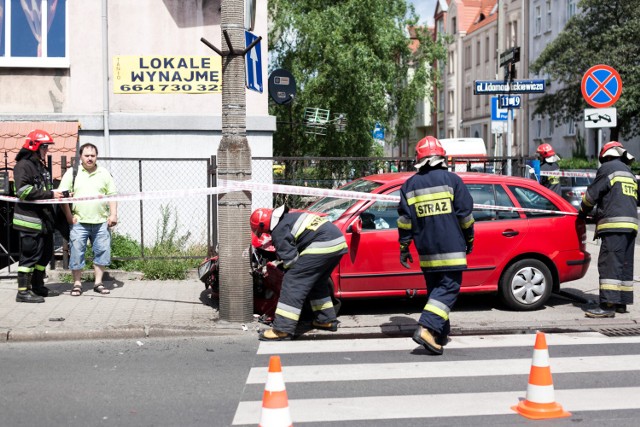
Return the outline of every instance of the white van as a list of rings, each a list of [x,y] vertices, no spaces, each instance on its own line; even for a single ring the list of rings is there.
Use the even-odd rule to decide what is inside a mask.
[[[485,142],[482,138],[445,138],[439,140],[446,152],[447,157],[451,164],[451,159],[455,160],[455,168],[451,168],[458,172],[469,170],[466,163],[463,158],[471,158],[475,160],[487,158],[487,150]],[[485,161],[470,163],[471,170],[482,171],[485,169]]]

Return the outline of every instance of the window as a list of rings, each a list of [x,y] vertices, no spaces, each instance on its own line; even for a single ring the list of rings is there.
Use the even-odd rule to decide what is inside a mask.
[[[471,108],[471,87],[465,87],[464,94],[464,101],[465,105],[464,106],[464,110],[470,110]]]
[[[454,36],[457,32],[456,19],[454,16],[451,21],[451,34],[454,34]]]
[[[488,37],[486,37],[485,42],[485,62],[488,62],[491,56],[490,53],[490,38]]]
[[[535,138],[540,139],[542,136],[542,121],[540,117],[537,117],[535,124]]]
[[[574,16],[577,12],[577,4],[578,0],[567,0],[567,20]]]
[[[574,136],[576,132],[575,129],[575,123],[573,119],[572,118],[568,120],[567,127],[567,135],[572,136]]]
[[[450,51],[449,54],[448,66],[448,70],[449,74],[453,74],[455,71],[455,58],[456,56],[453,51]]]
[[[541,33],[541,7],[536,5],[535,10],[535,35],[540,35]]]
[[[480,65],[481,49],[481,45],[480,41],[478,41],[476,47],[476,65],[478,66]]]
[[[444,92],[441,88],[438,93],[438,111],[440,112],[444,112],[444,108],[445,103]]]
[[[545,31],[547,32],[552,30],[552,11],[551,0],[546,0],[546,22]]]
[[[465,69],[470,69],[471,67],[472,62],[471,59],[471,46],[467,46],[465,49]]]
[[[553,123],[553,119],[550,115],[548,118],[547,116],[547,136],[551,137],[553,134],[554,125]]]
[[[397,229],[398,209],[398,203],[382,201],[376,201],[360,215],[362,222],[362,230]],[[393,196],[400,197],[400,189],[387,194]]]
[[[474,208],[473,215],[476,222],[497,220],[519,218],[519,214],[517,212],[505,210],[497,210],[489,206],[499,206],[512,208],[514,206],[503,187],[498,185],[484,184],[465,184],[472,197],[474,205],[484,205],[488,207]]]
[[[0,66],[11,67],[56,68],[65,68],[69,66],[66,0],[34,0],[30,1],[6,0],[0,0]]]
[[[560,211],[549,199],[537,192],[527,188],[516,186],[509,186],[509,188],[514,195],[521,207],[527,209],[531,209],[551,211]],[[557,214],[542,212],[527,212],[524,214],[529,218],[554,216]]]
[[[448,113],[452,114],[455,110],[454,105],[454,91],[449,91],[448,94]]]

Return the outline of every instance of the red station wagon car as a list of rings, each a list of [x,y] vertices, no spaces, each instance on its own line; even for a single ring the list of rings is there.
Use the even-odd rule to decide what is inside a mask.
[[[586,223],[574,215],[534,211],[576,212],[575,208],[561,197],[530,179],[479,173],[459,173],[477,205],[489,205],[507,208],[525,208],[533,211],[500,210],[475,208],[473,213],[475,220],[475,236],[473,252],[468,256],[468,268],[463,274],[461,292],[497,292],[502,300],[511,310],[534,310],[544,305],[553,291],[558,291],[561,283],[581,279],[586,273],[592,256],[586,251]],[[335,298],[357,298],[426,295],[426,287],[419,263],[414,262],[411,269],[405,269],[400,263],[397,224],[397,202],[370,201],[324,197],[304,210],[327,216],[346,236],[349,250],[331,276]],[[399,196],[400,187],[414,173],[391,173],[364,177],[347,184],[342,190]],[[414,260],[420,259],[415,251],[415,245],[411,245]]]

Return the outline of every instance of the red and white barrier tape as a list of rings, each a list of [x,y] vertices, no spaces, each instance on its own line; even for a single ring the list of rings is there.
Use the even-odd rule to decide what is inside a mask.
[[[164,199],[173,199],[197,196],[220,194],[236,191],[263,191],[275,193],[307,196],[328,197],[357,200],[385,201],[399,203],[400,197],[386,194],[375,194],[360,192],[287,185],[277,184],[259,183],[251,181],[229,181],[221,180],[221,185],[217,187],[180,190],[148,191],[144,192],[119,194],[110,196],[72,197],[61,199],[50,199],[31,201],[22,201],[15,197],[0,196],[0,201],[6,201],[16,203],[49,204],[78,203],[100,201],[104,202]],[[563,215],[577,215],[577,212],[569,212],[527,208],[508,207],[482,204],[474,204],[474,209],[479,209],[516,212],[524,212]]]

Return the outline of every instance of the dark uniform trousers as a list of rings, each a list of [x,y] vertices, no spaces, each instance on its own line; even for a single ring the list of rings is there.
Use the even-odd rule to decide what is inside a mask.
[[[336,320],[336,315],[330,293],[330,288],[327,283],[332,272],[339,263],[343,254],[307,254],[301,255],[295,264],[285,273],[273,324],[273,330],[294,334],[306,297],[309,297],[314,320],[321,323],[328,323]]]
[[[21,250],[18,268],[18,272],[28,274],[34,272],[34,270],[44,271],[52,256],[53,250],[53,234],[49,233],[34,233],[19,231]]]
[[[635,241],[636,236],[635,233],[604,233],[599,236],[601,239],[601,247],[598,261],[599,281],[599,289],[600,303],[625,304],[633,304],[633,273]]]
[[[418,323],[423,326],[434,331],[442,337],[448,336],[450,332],[450,328],[449,313],[455,304],[459,292],[462,279],[462,271],[447,271],[435,272],[422,269],[426,281],[428,294],[428,300],[419,319]]]

